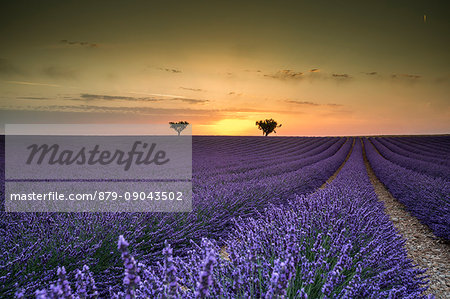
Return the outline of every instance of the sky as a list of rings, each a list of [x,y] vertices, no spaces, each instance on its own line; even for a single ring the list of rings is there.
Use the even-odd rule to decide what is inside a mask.
[[[27,123],[101,123],[128,124],[165,123],[172,121],[188,121],[196,135],[261,135],[254,122],[271,117],[283,125],[275,135],[286,136],[311,136],[409,134],[450,134],[450,8],[446,1],[321,1],[173,1],[112,1],[9,1],[0,11],[0,124]]]

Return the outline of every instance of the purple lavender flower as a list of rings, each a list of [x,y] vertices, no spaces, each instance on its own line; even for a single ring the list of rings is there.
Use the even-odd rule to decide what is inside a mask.
[[[289,256],[288,261],[282,261],[279,259],[275,259],[274,264],[273,271],[271,276],[269,289],[266,295],[266,299],[273,298],[286,298],[287,294],[287,289],[290,282],[294,274],[289,270],[289,263],[291,258]]]
[[[303,288],[297,291],[297,297],[300,299],[308,299],[308,297],[307,293],[306,293],[304,288]]]
[[[214,281],[213,276],[213,271],[214,267],[217,262],[215,255],[216,255],[213,249],[207,249],[205,258],[202,265],[202,269],[200,272],[199,279],[197,283],[197,288],[195,292],[195,298],[205,298],[209,296],[210,290],[209,290],[212,285]]]
[[[17,284],[16,282],[14,286],[16,290],[16,291],[14,295],[15,298],[25,298],[24,292],[23,288],[19,288],[18,282]]]
[[[167,288],[167,294],[168,298],[178,298],[179,296],[178,284],[177,269],[175,265],[174,266],[174,261],[172,253],[172,249],[167,241],[165,241],[165,248],[163,249],[164,263],[163,271],[164,275],[164,281]]]
[[[71,288],[69,283],[66,278],[66,271],[64,266],[62,267],[58,267],[57,273],[58,275],[58,279],[57,288],[61,291],[62,291],[64,298],[70,299],[73,298]]]
[[[194,144],[193,194],[194,210],[188,214],[149,214],[61,215],[7,215],[0,219],[0,224],[13,225],[20,234],[8,231],[6,241],[0,245],[8,263],[0,265],[9,277],[0,277],[1,283],[9,286],[5,293],[0,289],[0,297],[12,297],[14,290],[10,277],[24,280],[20,284],[28,291],[35,277],[46,283],[52,279],[53,273],[45,264],[35,273],[27,273],[20,266],[26,267],[34,251],[43,262],[55,258],[54,251],[78,258],[81,252],[86,258],[70,266],[76,268],[93,261],[92,256],[107,242],[100,228],[108,226],[112,232],[132,232],[129,237],[139,249],[140,257],[146,265],[137,263],[128,251],[129,243],[121,235],[118,245],[125,266],[124,292],[118,292],[121,269],[113,264],[95,275],[101,288],[98,292],[87,266],[75,274],[77,283],[72,297],[107,296],[108,287],[112,286],[109,298],[127,298],[208,297],[213,298],[316,297],[323,296],[345,298],[387,297],[391,296],[421,298],[422,291],[426,288],[422,270],[415,268],[407,258],[401,236],[397,235],[375,194],[365,169],[361,145],[358,139],[348,160],[335,179],[323,189],[317,190],[340,166],[352,147],[353,139],[339,138],[283,138],[263,141],[249,138],[216,138],[196,137]],[[61,298],[70,287],[65,277],[42,292],[42,297]],[[435,148],[430,163],[447,165],[447,153]],[[442,233],[447,232],[445,214],[433,216]],[[86,224],[85,237],[76,230],[54,229],[69,226],[78,227],[82,220]],[[403,191],[404,177],[398,176],[395,180],[399,192]],[[428,209],[420,202],[411,203],[419,212]],[[257,155],[251,147],[259,143]],[[403,141],[395,141],[398,146],[403,148]],[[423,156],[424,152],[414,151],[417,156]],[[27,244],[26,239],[38,240]],[[218,254],[222,247],[226,254]],[[20,239],[21,245],[13,246]],[[44,245],[51,243],[51,250]],[[429,197],[430,202],[437,197]],[[265,152],[267,146],[271,151]]]
[[[123,235],[119,235],[118,248],[121,252],[121,255],[124,263],[125,271],[123,282],[126,290],[125,294],[125,298],[130,299],[136,297],[136,289],[138,286],[140,281],[139,270],[133,256],[129,253],[128,249],[129,243],[124,239]]]
[[[75,276],[76,280],[76,294],[81,298],[96,298],[99,296],[92,273],[89,271],[89,267],[85,264],[82,271],[81,271],[77,269]]]
[[[36,290],[35,293],[36,299],[48,299],[48,295],[46,290],[44,289],[42,290]]]

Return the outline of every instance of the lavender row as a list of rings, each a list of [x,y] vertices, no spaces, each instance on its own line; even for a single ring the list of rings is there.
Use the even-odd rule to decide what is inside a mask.
[[[252,219],[239,219],[224,245],[220,246],[213,240],[203,239],[199,245],[193,244],[186,257],[174,257],[172,247],[167,242],[162,252],[163,258],[160,264],[152,266],[137,262],[129,251],[129,243],[121,236],[118,243],[125,269],[122,288],[111,287],[109,297],[114,298],[312,298],[421,298],[426,286],[424,271],[415,267],[407,257],[403,244],[404,240],[397,233],[376,196],[368,178],[363,161],[361,143],[357,142],[350,158],[335,180],[324,189],[308,196],[301,196],[283,206],[271,206],[263,213]],[[35,292],[44,298],[55,293],[75,295],[95,295],[97,291],[94,280],[78,279],[76,284],[70,284],[66,277],[65,269],[60,267],[55,285]],[[85,276],[89,277],[88,267],[84,267]],[[24,293],[18,290],[18,297]]]
[[[431,136],[414,136],[406,137],[406,140],[419,144],[423,144],[424,142],[428,145],[432,145],[434,147],[438,149],[442,149],[446,151],[450,150],[450,142],[449,135],[434,136],[430,135]]]
[[[280,145],[280,149],[274,150],[267,148],[265,153],[257,153],[255,152],[251,155],[242,155],[239,152],[232,155],[221,155],[218,153],[212,153],[206,156],[196,155],[193,161],[195,174],[202,174],[203,172],[220,174],[222,173],[245,170],[246,168],[257,169],[259,164],[262,166],[271,164],[275,161],[295,160],[300,156],[307,154],[319,147],[321,147],[325,144],[331,145],[334,141],[330,139],[325,139],[301,144]]]
[[[450,135],[446,134],[448,135],[438,135],[432,136],[434,135],[428,136],[419,136],[409,137],[406,139],[410,139],[418,143],[426,142],[426,144],[432,145],[438,148],[444,149],[444,151],[446,151],[450,150]]]
[[[216,152],[221,155],[233,155],[238,154],[252,157],[256,150],[266,155],[275,149],[286,148],[286,149],[297,148],[313,143],[329,139],[324,137],[317,138],[311,137],[298,138],[278,137],[266,139],[259,137],[221,137],[195,136],[193,145],[196,152],[200,154],[205,153],[209,156],[212,152]]]
[[[264,153],[264,155],[269,155],[277,150],[281,150],[283,153],[289,153],[289,150],[301,148],[317,142],[324,141],[329,138],[270,138],[270,140],[261,140],[257,137],[215,137],[195,136],[193,142],[194,151],[200,155],[213,156],[216,154],[221,156],[226,155],[231,157],[237,155],[245,157],[253,158],[255,153]]]
[[[225,237],[227,232],[231,227],[233,218],[239,216],[246,217],[254,215],[255,211],[260,211],[270,203],[281,204],[298,195],[311,193],[323,184],[339,167],[343,162],[351,147],[352,142],[348,141],[333,155],[316,163],[291,172],[265,178],[256,178],[243,182],[238,182],[223,184],[206,185],[202,184],[194,184],[194,212],[186,216],[181,223],[191,223],[198,224],[186,226],[172,225],[163,228],[168,234],[173,236],[173,244],[175,248],[185,248],[186,242],[193,233],[197,236],[208,236],[216,239]],[[163,248],[163,238],[152,238],[149,248]],[[146,254],[146,258],[151,259],[156,258],[156,252],[152,250]],[[178,219],[172,223],[179,223]]]
[[[433,152],[429,145],[425,143],[420,146],[416,144],[412,144],[405,142],[401,142],[399,138],[382,138],[390,145],[395,146],[408,153],[413,155],[417,155],[419,159],[423,159],[423,157],[428,158],[435,159],[440,165],[444,161],[446,165],[450,165],[448,162],[449,152],[445,153],[440,152],[440,153]]]
[[[213,171],[219,173],[226,171],[238,171],[244,166],[258,168],[253,164],[264,165],[269,164],[279,160],[296,159],[303,154],[307,154],[326,143],[329,145],[338,140],[338,138],[326,138],[314,140],[310,140],[307,142],[303,142],[303,138],[299,138],[300,141],[281,144],[276,148],[255,145],[251,146],[243,144],[233,153],[221,153],[218,146],[211,148],[211,152],[203,155],[199,152],[193,157],[194,169],[195,173],[200,173],[205,170],[209,173]],[[193,150],[195,150],[197,141],[194,141]],[[239,145],[239,140],[234,141]],[[245,153],[248,149],[249,153]]]
[[[426,174],[434,177],[441,178],[444,180],[448,180],[450,177],[450,168],[443,165],[438,165],[416,159],[406,157],[396,153],[392,151],[386,146],[382,143],[376,138],[370,138],[370,140],[382,156],[388,160],[398,165],[403,167],[417,172],[422,174]]]
[[[352,141],[348,140],[345,144],[338,149],[334,154],[330,155],[315,163],[290,172],[281,173],[277,175],[264,177],[256,176],[244,182],[235,182],[223,184],[194,184],[194,196],[197,194],[201,195],[202,201],[206,206],[212,203],[217,204],[220,206],[224,203],[237,200],[240,202],[246,202],[246,206],[250,206],[256,202],[264,202],[271,201],[284,202],[298,194],[307,194],[312,192],[319,187],[335,172],[344,161],[352,145]],[[253,200],[259,197],[258,201]],[[241,200],[237,199],[244,198]]]
[[[442,166],[450,167],[450,161],[447,159],[443,159],[431,154],[427,151],[421,151],[414,147],[409,145],[400,145],[395,142],[393,138],[377,138],[376,140],[381,143],[392,151],[405,157],[432,163],[439,165],[444,165]]]
[[[447,147],[437,146],[430,142],[430,137],[419,137],[421,138],[413,137],[406,137],[402,138],[398,137],[393,139],[402,144],[408,145],[414,148],[419,152],[426,152],[440,158],[448,159],[450,149]],[[448,135],[446,139],[449,139]]]
[[[26,292],[42,285],[50,279],[52,271],[57,265],[64,265],[69,272],[82,268],[83,264],[89,264],[96,277],[98,287],[103,295],[105,290],[104,286],[111,282],[117,282],[117,276],[120,272],[120,266],[111,241],[123,232],[135,244],[136,252],[150,265],[160,259],[159,253],[164,247],[163,239],[168,239],[172,244],[175,254],[184,255],[190,246],[189,240],[200,241],[203,236],[219,240],[227,236],[232,227],[232,219],[239,216],[248,217],[267,207],[269,203],[280,203],[299,194],[304,194],[312,192],[326,181],[343,162],[351,146],[351,142],[346,142],[335,154],[315,163],[292,172],[266,178],[253,179],[242,183],[206,185],[194,185],[193,203],[193,213],[166,214],[162,213],[142,214],[138,213],[108,214],[85,214],[81,213],[63,214],[54,213],[42,214],[20,214],[2,213],[0,220],[0,232],[4,239],[0,244],[0,249],[5,258],[0,261],[0,295],[10,296],[15,282],[20,281]]]
[[[336,141],[328,142],[314,149],[309,151],[305,154],[292,158],[278,157],[278,159],[270,162],[254,163],[249,164],[245,161],[238,169],[234,168],[227,169],[225,173],[218,174],[213,170],[205,171],[202,173],[196,173],[195,180],[200,184],[211,186],[210,185],[216,182],[226,183],[224,182],[243,182],[247,180],[262,179],[272,176],[297,171],[303,167],[313,164],[332,156],[342,147],[346,140],[343,138]]]
[[[404,204],[409,212],[416,217],[423,223],[429,226],[436,236],[450,240],[450,182],[441,178],[433,177],[410,170],[397,165],[383,158],[376,150],[369,140],[365,139],[364,143],[366,147],[367,157],[376,175],[392,194],[397,199]]]

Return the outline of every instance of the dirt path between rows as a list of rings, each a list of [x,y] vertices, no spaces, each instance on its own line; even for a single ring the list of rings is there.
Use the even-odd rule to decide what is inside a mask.
[[[364,160],[368,174],[379,200],[383,202],[385,206],[385,211],[389,216],[398,232],[406,239],[405,246],[408,252],[408,257],[422,268],[429,268],[425,275],[429,275],[430,284],[429,289],[425,294],[433,294],[438,298],[450,298],[450,245],[443,242],[435,237],[429,228],[405,210],[405,206],[395,199],[382,183],[378,179],[372,169],[367,159],[363,143],[363,148]]]

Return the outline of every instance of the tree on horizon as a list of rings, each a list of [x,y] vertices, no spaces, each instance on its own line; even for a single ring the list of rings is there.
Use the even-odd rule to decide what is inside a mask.
[[[266,136],[268,136],[271,132],[276,133],[275,129],[282,126],[282,124],[280,124],[278,125],[277,121],[271,118],[272,119],[259,120],[261,121],[256,121],[256,125],[258,126],[258,129],[263,131],[263,135]]]
[[[181,121],[177,122],[169,122],[171,128],[175,130],[178,134],[179,137],[180,135],[180,133],[190,124],[186,121]]]

